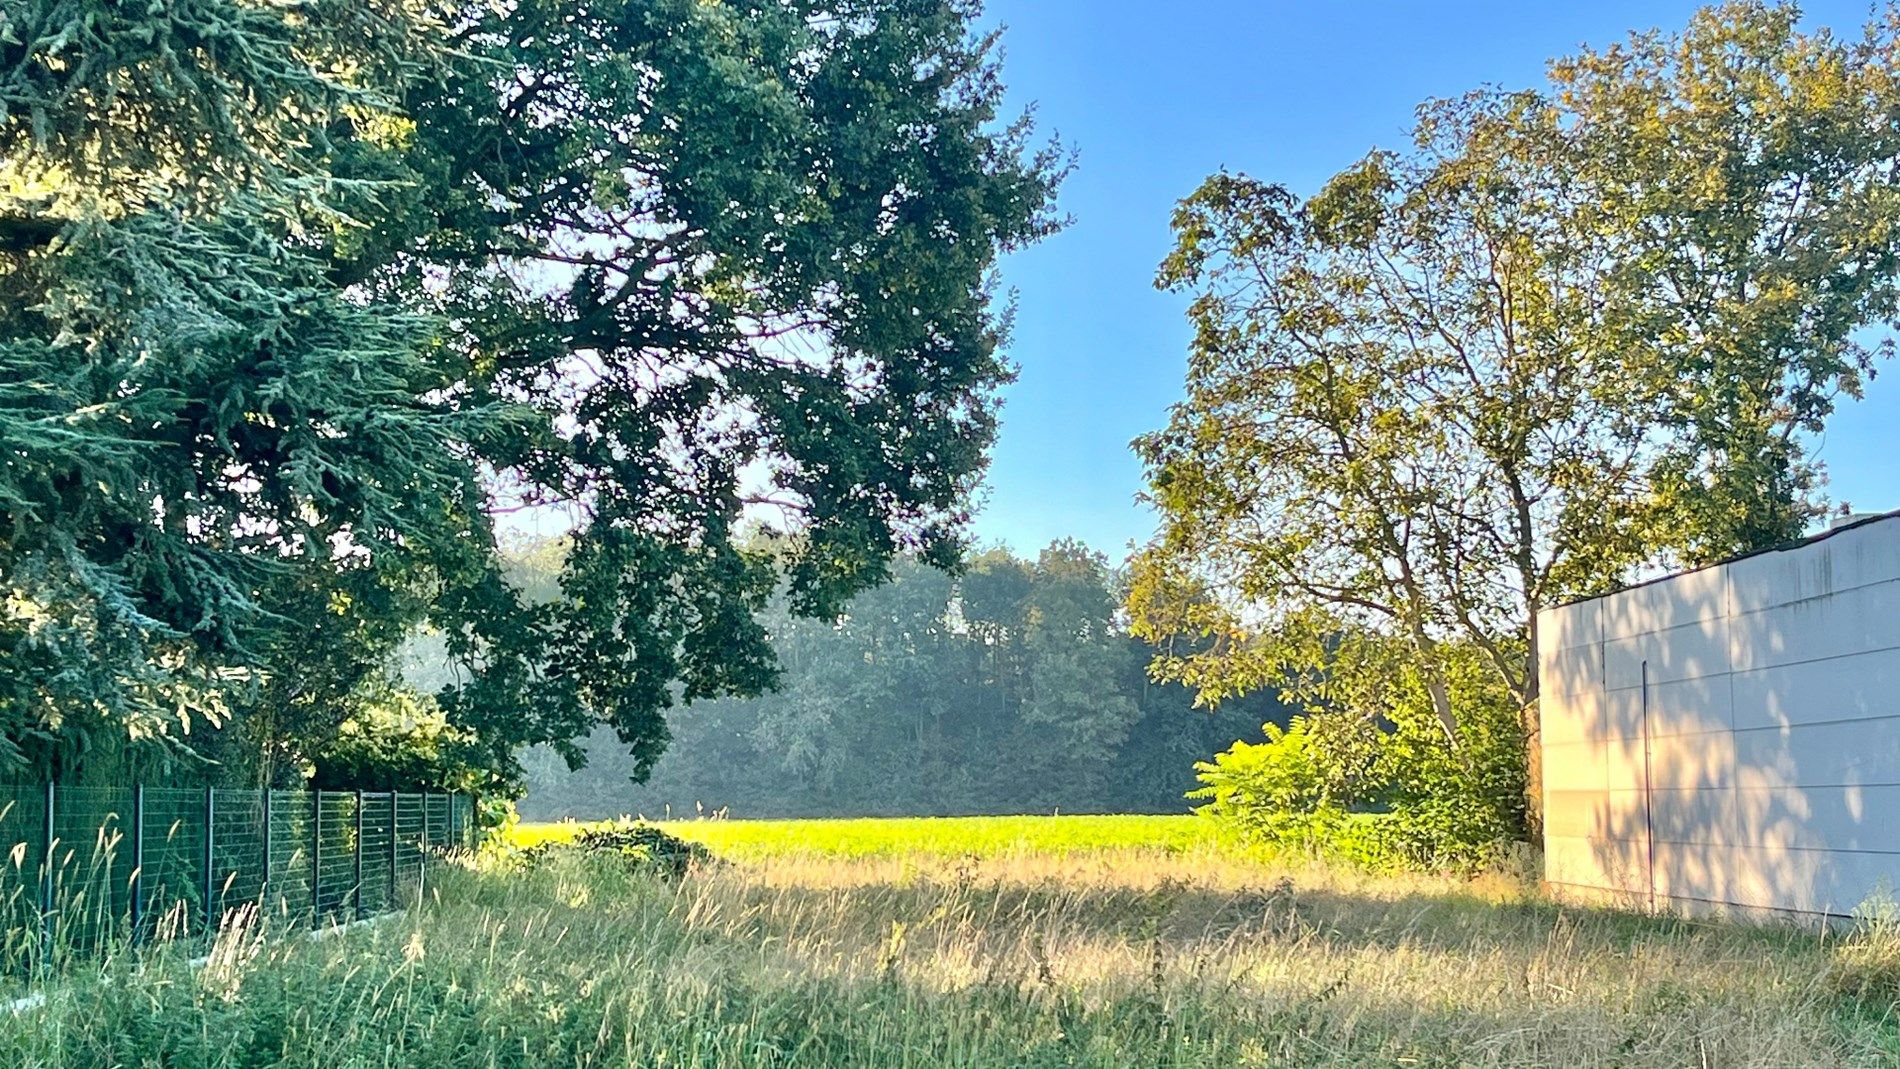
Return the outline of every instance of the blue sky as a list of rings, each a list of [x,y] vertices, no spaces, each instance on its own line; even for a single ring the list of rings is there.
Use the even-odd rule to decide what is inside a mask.
[[[1164,5],[1116,0],[990,0],[989,18],[1007,25],[1005,76],[1017,106],[1036,101],[1041,125],[1079,151],[1079,167],[1064,190],[1063,206],[1076,220],[1069,230],[1005,262],[1004,281],[1019,294],[1013,355],[1022,373],[1009,393],[976,535],[1030,553],[1055,537],[1076,536],[1116,558],[1153,531],[1153,518],[1135,503],[1142,476],[1127,443],[1164,422],[1166,406],[1180,397],[1188,334],[1181,299],[1152,289],[1154,269],[1169,247],[1168,219],[1173,203],[1222,166],[1309,192],[1374,146],[1399,147],[1418,102],[1491,84],[1512,88],[1541,84],[1546,59],[1621,38],[1631,29],[1683,26],[1695,3],[1257,2],[1214,0]],[[1900,408],[1900,366],[1835,416],[1820,452],[1831,474],[1830,496],[1863,509],[1900,507],[1900,475],[1891,456]],[[1856,34],[1869,9],[1863,2],[1804,4],[1808,23]]]

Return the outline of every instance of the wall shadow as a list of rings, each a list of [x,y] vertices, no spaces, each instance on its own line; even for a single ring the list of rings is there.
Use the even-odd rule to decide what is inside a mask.
[[[1755,916],[1769,910],[1816,920],[1890,909],[1900,877],[1900,518],[1886,518],[1776,552],[1759,554],[1547,612],[1540,618],[1544,772],[1546,785],[1546,876],[1555,890],[1594,893],[1636,907]]]

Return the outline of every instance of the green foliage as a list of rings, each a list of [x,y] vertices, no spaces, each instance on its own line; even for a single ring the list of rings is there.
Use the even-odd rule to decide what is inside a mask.
[[[488,784],[488,772],[471,732],[453,726],[432,699],[402,687],[386,686],[361,702],[355,712],[339,726],[336,736],[315,753],[310,784],[319,789],[357,789],[448,792],[474,792]]]
[[[1263,687],[1313,688],[1321,708],[1390,716],[1378,699],[1346,692],[1383,674],[1420,689],[1441,740],[1408,742],[1427,767],[1441,742],[1451,763],[1423,777],[1455,793],[1502,782],[1494,741],[1536,738],[1535,618],[1541,608],[1617,586],[1643,566],[1699,561],[1797,536],[1819,508],[1809,447],[1838,396],[1852,396],[1889,345],[1867,345],[1864,328],[1893,322],[1900,299],[1899,19],[1891,9],[1856,40],[1800,30],[1797,9],[1742,0],[1700,12],[1681,33],[1653,33],[1553,63],[1548,90],[1475,93],[1422,106],[1409,148],[1370,153],[1307,199],[1244,175],[1216,174],[1179,205],[1158,285],[1193,295],[1187,391],[1164,429],[1137,441],[1162,529],[1134,562],[1129,607],[1137,635],[1194,638],[1156,658],[1157,676],[1190,684],[1208,704]],[[1420,810],[1406,850],[1425,856],[1457,846],[1497,803],[1445,794]],[[1452,700],[1459,685],[1486,693],[1475,706]],[[1494,725],[1491,709],[1512,709],[1518,729]]]
[[[529,866],[547,864],[551,856],[570,853],[611,858],[633,871],[656,874],[676,881],[694,869],[714,863],[713,854],[702,844],[674,836],[651,824],[640,822],[619,822],[582,828],[570,839],[545,841],[523,850],[523,859]]]
[[[1265,724],[1266,742],[1256,744],[1242,741],[1195,767],[1204,786],[1190,793],[1189,797],[1207,800],[1201,812],[1235,826],[1251,836],[1282,846],[1328,843],[1346,822],[1345,805],[1352,799],[1334,791],[1329,770],[1333,755],[1315,738],[1310,717],[1295,717],[1288,728]]]
[[[1194,710],[1185,688],[1150,682],[1144,670],[1152,648],[1128,635],[1116,612],[1117,580],[1100,555],[1072,542],[1057,542],[1031,562],[998,550],[979,554],[955,577],[909,558],[896,562],[892,583],[857,596],[838,620],[801,620],[778,602],[765,618],[783,674],[775,694],[699,702],[668,717],[675,745],[643,787],[628,782],[638,771],[606,737],[589,741],[587,767],[575,773],[550,749],[531,752],[525,812],[537,819],[727,810],[742,816],[1181,811],[1194,760],[1254,732],[1261,720],[1283,716],[1271,694],[1235,703],[1217,714]]]
[[[1856,398],[1878,362],[1892,355],[1892,341],[1863,328],[1893,323],[1900,306],[1900,129],[1891,120],[1900,103],[1900,7],[1877,4],[1862,35],[1803,30],[1797,4],[1739,0],[1698,11],[1681,33],[1637,35],[1617,48],[1586,52],[1552,63],[1550,100],[1476,132],[1519,160],[1554,147],[1573,196],[1554,217],[1563,240],[1599,266],[1585,278],[1598,310],[1591,341],[1614,354],[1630,395],[1668,443],[1649,472],[1671,543],[1697,563],[1797,538],[1820,512],[1820,473],[1809,450],[1840,397]]]
[[[1452,649],[1449,694],[1464,731],[1455,749],[1444,736],[1420,675],[1401,671],[1383,677],[1359,704],[1295,717],[1286,729],[1266,725],[1266,743],[1239,743],[1197,767],[1203,786],[1190,796],[1205,800],[1202,812],[1275,849],[1312,853],[1373,868],[1478,869],[1497,862],[1508,845],[1522,836],[1525,821],[1524,742],[1516,710],[1478,656]]]
[[[398,685],[403,646],[424,631],[452,664],[433,698],[465,766],[486,768],[484,789],[514,789],[518,748],[611,730],[644,773],[666,744],[664,710],[679,700],[761,692],[777,675],[758,614],[781,585],[791,612],[831,616],[906,551],[943,563],[956,556],[1009,368],[990,275],[998,254],[1050,233],[1062,158],[1001,112],[995,41],[963,0],[704,4],[691,0],[443,6],[420,0],[272,5],[216,0],[179,6],[30,0],[0,10],[0,769],[84,778],[129,747],[172,754],[189,775],[273,783],[378,747],[374,696]],[[493,514],[556,509],[575,520],[555,583],[532,596],[504,573]],[[773,520],[764,542],[739,537],[747,509]]]

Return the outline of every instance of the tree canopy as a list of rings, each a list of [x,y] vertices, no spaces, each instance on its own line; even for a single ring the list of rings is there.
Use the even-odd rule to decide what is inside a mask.
[[[459,668],[429,701],[502,784],[521,744],[568,742],[606,723],[645,767],[665,744],[664,709],[678,700],[760,690],[777,672],[758,615],[781,582],[796,613],[833,614],[904,551],[947,562],[960,548],[967,498],[995,429],[995,391],[1011,377],[991,273],[997,254],[1050,233],[1062,158],[1000,112],[995,40],[961,0],[776,3],[616,0],[478,5],[387,2],[278,6],[223,0],[174,7],[31,0],[0,15],[0,723],[4,762],[64,775],[161,739],[263,780],[297,774],[388,688],[399,648],[423,627]],[[516,512],[572,523],[572,544],[552,595],[529,599],[497,561],[496,516]],[[742,544],[742,520],[783,538]]]
[[[1373,152],[1307,199],[1246,176],[1217,174],[1181,204],[1159,285],[1195,294],[1187,395],[1163,430],[1138,440],[1163,527],[1137,562],[1131,605],[1139,633],[1204,635],[1202,647],[1156,660],[1160,675],[1193,683],[1208,702],[1275,683],[1375,718],[1393,704],[1366,691],[1421,683],[1449,749],[1467,741],[1448,677],[1475,654],[1535,732],[1536,679],[1528,658],[1538,608],[1617,585],[1640,567],[1702,560],[1794,538],[1821,509],[1809,436],[1891,347],[1863,333],[1895,319],[1900,223],[1900,17],[1891,8],[1857,40],[1800,30],[1795,7],[1742,2],[1703,11],[1679,34],[1650,33],[1552,64],[1548,90],[1480,93],[1424,105],[1409,149]],[[1392,649],[1405,650],[1407,670],[1390,670]]]

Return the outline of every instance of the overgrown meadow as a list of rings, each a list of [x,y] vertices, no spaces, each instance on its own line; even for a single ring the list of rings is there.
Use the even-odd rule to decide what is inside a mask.
[[[1720,1066],[1891,1065],[1900,1055],[1900,936],[1877,924],[1837,937],[1558,908],[1515,878],[1378,877],[1256,857],[1192,818],[1057,817],[952,821],[708,822],[668,826],[712,849],[675,878],[608,852],[543,847],[530,865],[516,853],[484,853],[442,873],[417,910],[315,939],[261,920],[230,925],[210,952],[185,944],[117,957],[46,987],[44,1002],[0,1013],[0,1064],[25,1067],[196,1066],[448,1067],[555,1066]],[[525,840],[561,841],[578,827],[525,828]]]

